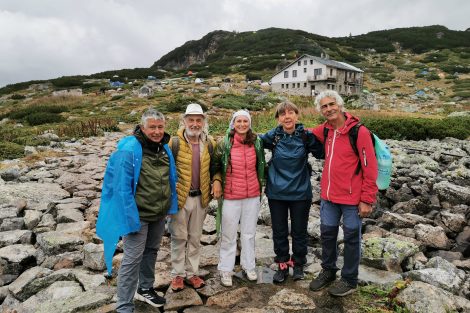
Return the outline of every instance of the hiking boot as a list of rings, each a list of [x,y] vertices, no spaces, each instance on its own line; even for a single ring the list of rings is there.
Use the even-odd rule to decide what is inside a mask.
[[[322,269],[318,276],[310,282],[309,286],[310,290],[315,291],[321,290],[332,282],[336,280],[336,274],[335,272]]]
[[[304,273],[303,266],[297,265],[295,265],[293,269],[293,276],[292,276],[294,281],[303,280],[304,278]]]
[[[257,277],[258,278],[256,270],[252,269],[253,270],[246,270],[245,273],[249,281],[257,281]]]
[[[182,277],[181,276],[177,276],[175,277],[174,277],[170,285],[171,289],[176,292],[184,289],[184,281]]]
[[[166,304],[166,300],[165,298],[158,295],[153,288],[148,289],[144,289],[138,288],[135,294],[134,298],[139,301],[145,302],[149,304],[154,307],[160,307]]]
[[[230,272],[227,272],[221,271],[220,274],[221,283],[223,286],[230,287],[232,286],[232,276]]]
[[[328,289],[329,294],[334,296],[341,297],[348,295],[356,291],[357,290],[357,286],[353,286],[343,279],[341,279]]]
[[[186,283],[191,286],[195,289],[198,289],[204,286],[205,286],[205,281],[196,275],[195,275],[188,279],[186,279]]]

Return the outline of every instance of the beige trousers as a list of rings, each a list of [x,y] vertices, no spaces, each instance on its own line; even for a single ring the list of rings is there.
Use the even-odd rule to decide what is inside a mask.
[[[202,234],[202,230],[207,211],[207,208],[202,208],[201,201],[201,196],[193,197],[188,196],[184,207],[179,209],[178,213],[173,216],[170,221],[171,245],[171,256],[172,268],[171,277],[179,276],[186,277],[191,277],[198,274],[201,250],[200,247],[200,238]]]

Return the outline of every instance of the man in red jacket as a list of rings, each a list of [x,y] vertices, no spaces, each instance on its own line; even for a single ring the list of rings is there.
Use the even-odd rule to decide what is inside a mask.
[[[336,91],[328,90],[319,94],[315,100],[317,110],[326,118],[325,122],[312,130],[316,137],[324,144],[325,158],[321,181],[321,206],[320,210],[322,251],[322,271],[310,284],[310,289],[316,291],[325,287],[336,280],[337,262],[337,238],[341,215],[343,219],[344,241],[344,265],[341,271],[341,279],[328,289],[330,294],[336,296],[344,296],[356,291],[361,251],[361,218],[369,216],[373,209],[371,205],[375,202],[378,189],[376,184],[377,174],[377,162],[373,144],[369,130],[365,126],[359,127],[356,146],[358,154],[353,150],[349,135],[350,129],[360,122],[357,118],[344,111],[344,101]]]

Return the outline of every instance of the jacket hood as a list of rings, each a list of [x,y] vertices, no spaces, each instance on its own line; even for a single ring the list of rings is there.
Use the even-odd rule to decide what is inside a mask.
[[[340,134],[347,134],[353,126],[354,126],[361,121],[356,117],[347,112],[343,112],[344,115],[346,119],[345,124],[342,128],[337,130]],[[333,129],[332,125],[329,124],[328,121],[325,121],[324,123],[325,127],[332,130]]]

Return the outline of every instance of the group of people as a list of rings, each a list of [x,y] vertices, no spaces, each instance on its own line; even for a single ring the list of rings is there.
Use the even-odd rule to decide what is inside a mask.
[[[212,198],[224,200],[217,211],[217,230],[220,234],[220,251],[218,268],[222,285],[231,287],[237,249],[237,235],[239,230],[241,246],[240,265],[249,281],[258,280],[255,258],[255,237],[263,187],[268,200],[272,224],[275,261],[278,265],[273,278],[274,283],[283,283],[288,277],[291,266],[294,280],[304,279],[304,267],[307,261],[307,227],[312,200],[311,169],[308,159],[310,153],[316,158],[325,158],[321,181],[321,221],[322,271],[310,284],[310,290],[320,290],[335,282],[328,290],[333,296],[344,296],[356,290],[360,257],[361,219],[371,213],[376,194],[377,162],[369,131],[364,127],[359,128],[356,154],[347,135],[349,131],[360,120],[344,111],[344,102],[337,92],[328,90],[319,94],[315,100],[316,108],[326,119],[325,123],[311,129],[305,128],[299,121],[299,110],[293,102],[285,101],[276,106],[275,115],[278,126],[264,134],[258,135],[254,133],[249,112],[241,110],[234,113],[225,136],[217,143],[208,133],[207,119],[200,104],[192,103],[187,106],[177,136],[171,137],[165,131],[165,116],[152,108],[143,113],[140,125],[135,128],[133,135],[123,138],[109,159],[103,183],[101,204],[97,224],[97,233],[104,241],[106,266],[111,274],[113,256],[118,242],[122,236],[124,253],[118,273],[117,312],[134,312],[133,299],[144,301],[156,307],[164,305],[166,301],[154,291],[156,257],[168,216],[171,238],[171,288],[175,293],[188,285],[198,290],[206,284],[198,274],[200,255],[200,238],[209,203]],[[344,265],[337,281],[337,236],[341,218],[344,232]],[[264,148],[273,152],[270,161],[265,163]],[[289,247],[289,234],[292,240],[292,253]]]

